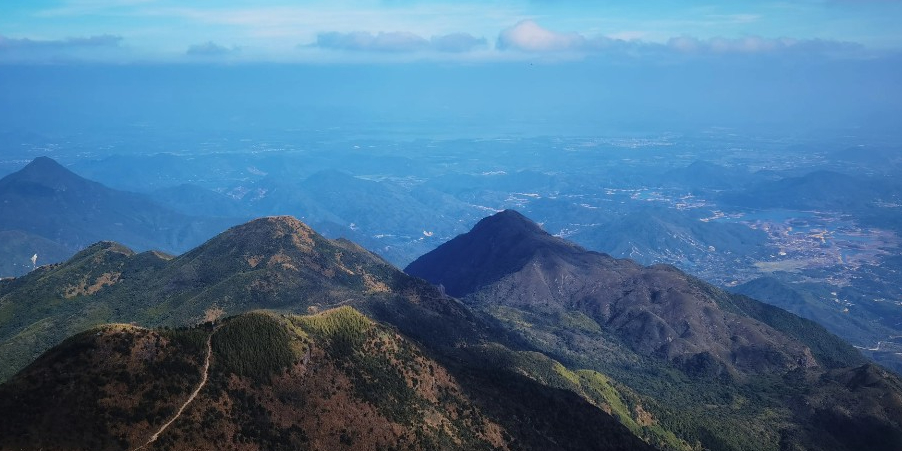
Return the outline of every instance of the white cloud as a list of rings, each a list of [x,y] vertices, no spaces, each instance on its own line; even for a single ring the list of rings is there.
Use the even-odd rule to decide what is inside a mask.
[[[573,50],[578,50],[585,46],[586,40],[583,36],[577,33],[560,33],[545,29],[532,20],[524,20],[511,27],[504,30],[499,35],[496,46],[499,50],[517,50],[529,52],[549,52]]]

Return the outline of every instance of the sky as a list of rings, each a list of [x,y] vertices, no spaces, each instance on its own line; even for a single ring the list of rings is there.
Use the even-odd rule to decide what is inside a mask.
[[[670,0],[633,1],[523,0],[495,1],[339,0],[319,1],[251,0],[33,0],[0,3],[0,63],[41,63],[65,61],[96,61],[113,63],[203,61],[255,62],[310,62],[315,63],[444,61],[563,60],[601,55],[638,58],[660,58],[662,54],[690,55],[707,54],[811,53],[858,57],[902,50],[902,33],[898,24],[902,16],[902,2],[891,0],[682,1]]]
[[[619,1],[531,0],[470,1],[366,0],[295,1],[278,0],[31,0],[0,2],[0,135],[18,137],[38,133],[95,133],[99,141],[113,129],[152,127],[161,135],[176,130],[248,130],[355,127],[450,131],[477,130],[476,134],[614,133],[628,129],[659,130],[741,127],[775,130],[881,130],[899,134],[897,119],[902,112],[902,0]]]

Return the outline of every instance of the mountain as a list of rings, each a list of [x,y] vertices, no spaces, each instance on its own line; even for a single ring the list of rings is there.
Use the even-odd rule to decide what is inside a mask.
[[[534,254],[550,247],[560,247],[564,253],[568,249],[579,252],[581,249],[574,245],[548,235],[539,226],[513,210],[506,210],[476,224],[470,232],[460,235],[410,264],[404,271],[411,274],[443,286],[450,295],[460,297],[482,287],[498,281],[509,273],[511,268],[523,267]]]
[[[761,300],[806,318],[816,320],[827,328],[838,334],[842,331],[852,343],[875,343],[880,337],[890,335],[890,329],[881,328],[876,318],[857,319],[849,317],[848,313],[843,311],[846,307],[842,304],[833,301],[829,290],[836,288],[828,287],[807,286],[802,284],[792,284],[774,276],[756,278],[732,288],[731,291]]]
[[[717,299],[707,292],[713,289],[669,266],[642,267],[629,260],[617,260],[606,255],[588,251],[545,232],[536,224],[514,211],[508,210],[481,221],[469,233],[459,236],[406,267],[407,272],[443,286],[453,296],[477,298],[481,307],[488,303],[551,315],[580,312],[602,327],[613,331],[637,352],[658,354],[669,360],[691,362],[704,359],[730,373],[814,367],[818,363],[806,347],[756,320],[723,309]]]
[[[192,184],[180,184],[180,185],[154,190],[150,195],[154,201],[186,215],[198,215],[206,217],[215,217],[236,218],[252,216],[235,199],[220,193]]]
[[[426,282],[406,275],[377,256],[346,240],[328,240],[295,218],[282,216],[258,219],[229,229],[189,252],[174,258],[157,252],[137,253],[117,243],[100,242],[85,249],[63,264],[43,267],[22,277],[0,282],[0,360],[9,363],[0,368],[0,378],[8,377],[42,352],[73,333],[98,324],[113,322],[135,322],[146,326],[195,324],[210,316],[235,314],[262,308],[304,313],[345,305],[354,305],[378,319],[389,319],[413,336],[428,341],[443,340],[452,343],[473,331],[456,330],[460,324],[473,322],[472,314],[458,301],[446,297]]]
[[[896,351],[894,324],[893,319],[898,317],[892,306],[884,306],[863,295],[854,302],[854,316],[850,314],[847,304],[839,302],[840,297],[847,299],[855,292],[847,287],[839,288],[823,284],[786,281],[781,276],[770,276],[755,279],[733,287],[731,291],[755,298],[817,322],[832,332],[859,346],[859,350],[872,360],[902,375],[902,357]]]
[[[331,169],[316,172],[302,180],[294,180],[281,175],[266,177],[258,182],[241,187],[242,201],[246,208],[261,215],[288,214],[296,216],[330,236],[346,237],[378,253],[393,262],[405,264],[439,244],[442,236],[446,238],[462,231],[458,219],[476,213],[474,208],[448,196],[425,187],[407,187],[383,181],[367,180],[342,171]]]
[[[603,249],[612,256],[631,259],[644,264],[663,261],[676,262],[683,268],[692,268],[694,275],[738,260],[752,260],[767,245],[767,235],[764,231],[752,229],[742,224],[717,221],[701,221],[674,209],[645,207],[632,209],[626,213],[596,226],[576,233],[568,238],[593,249]]]
[[[510,374],[507,385],[486,383],[471,387],[473,376],[459,376],[393,329],[374,322],[348,306],[309,316],[250,313],[226,319],[215,326],[175,329],[148,329],[125,325],[107,325],[75,336],[53,349],[0,388],[0,408],[5,418],[0,424],[0,449],[223,449],[438,450],[575,449],[626,450],[652,449],[605,413],[570,392],[549,389]]]
[[[0,409],[7,414],[0,426],[0,449],[123,449],[140,445],[173,416],[197,388],[209,360],[208,379],[180,418],[148,448],[202,449],[232,442],[252,449],[390,449],[650,449],[610,412],[624,411],[617,389],[605,385],[603,375],[572,373],[548,356],[506,346],[504,333],[423,280],[411,277],[349,241],[326,239],[292,217],[268,217],[234,227],[178,258],[152,252],[136,253],[112,241],[94,244],[63,264],[42,267],[26,276],[0,282],[0,319],[4,319],[0,349],[6,372],[30,361],[15,354],[52,348],[0,387]],[[147,325],[208,324],[192,328],[146,329],[135,324],[92,326],[115,322]],[[281,312],[241,314],[261,307]],[[77,330],[90,329],[64,341],[64,337]],[[210,359],[203,351],[208,338]]]
[[[226,157],[216,158],[210,155],[188,156],[164,152],[144,155],[140,153],[130,154],[115,154],[96,160],[84,159],[72,164],[75,171],[92,180],[98,180],[110,187],[121,190],[135,192],[163,189],[209,177],[214,173],[237,177],[246,176],[246,173],[238,173],[223,161]],[[186,145],[182,142],[178,145]]]
[[[819,170],[797,177],[787,177],[780,180],[762,183],[740,192],[725,192],[721,198],[725,203],[750,208],[786,208],[804,210],[819,210],[838,211],[859,216],[868,214],[877,202],[891,202],[898,197],[902,190],[898,182],[891,178],[883,176],[873,176],[869,177],[852,175],[826,170]]]
[[[38,255],[35,264],[42,265],[48,262],[57,262],[65,260],[73,254],[68,247],[43,237],[18,230],[2,230],[0,234],[0,255],[2,259],[0,263],[0,275],[7,276],[23,274],[35,268],[31,261],[32,256]]]
[[[50,158],[38,157],[19,171],[0,179],[0,231],[17,232],[21,239],[10,254],[4,254],[4,265],[14,271],[8,275],[25,273],[23,268],[10,265],[26,263],[41,247],[49,250],[47,255],[39,254],[39,261],[43,263],[59,261],[49,259],[67,251],[68,256],[96,241],[114,240],[138,249],[158,249],[169,252],[180,252],[188,249],[226,227],[233,221],[221,219],[208,219],[184,215],[161,206],[142,195],[111,189],[76,175]],[[48,249],[47,241],[53,242],[56,246]]]
[[[689,189],[695,191],[706,192],[719,190],[740,188],[760,179],[744,168],[722,166],[711,162],[699,160],[694,162],[688,166],[670,170],[661,175],[662,182],[667,185]]]
[[[835,160],[844,167],[857,166],[873,171],[877,171],[883,173],[895,173],[902,164],[902,151],[897,147],[891,147],[860,145],[835,151],[829,153],[828,156],[831,160]]]
[[[0,386],[0,406],[7,415],[0,424],[0,448],[60,449],[66,441],[81,449],[121,449],[145,442],[192,400],[150,448],[202,448],[233,442],[249,449],[312,448],[378,449],[378,444],[396,443],[402,449],[644,449],[646,443],[662,449],[768,450],[773,449],[898,449],[900,380],[867,363],[855,350],[811,322],[743,296],[728,294],[667,266],[646,267],[593,252],[550,235],[517,212],[507,211],[481,221],[472,231],[450,241],[411,265],[442,286],[408,275],[348,240],[328,240],[294,217],[264,217],[230,229],[177,258],[154,252],[136,253],[113,241],[94,244],[63,264],[42,267],[23,277],[0,281],[0,357],[7,382]]]
[[[658,428],[675,431],[684,441],[715,449],[773,449],[779,446],[821,449],[858,449],[862,438],[826,425],[825,418],[855,417],[856,412],[867,417],[868,428],[881,431],[885,450],[897,445],[902,417],[895,414],[895,404],[880,405],[881,396],[897,399],[899,391],[892,387],[882,394],[870,393],[868,400],[882,407],[871,408],[850,400],[849,405],[812,407],[812,393],[825,389],[852,400],[849,390],[837,386],[835,381],[864,370],[865,359],[850,346],[812,322],[746,297],[727,293],[664,264],[648,267],[587,250],[544,232],[540,227],[515,211],[504,211],[481,221],[470,232],[460,235],[410,264],[405,271],[442,286],[476,310],[495,318],[538,350],[570,367],[605,373],[639,397]],[[877,379],[894,388],[899,379],[883,371]]]

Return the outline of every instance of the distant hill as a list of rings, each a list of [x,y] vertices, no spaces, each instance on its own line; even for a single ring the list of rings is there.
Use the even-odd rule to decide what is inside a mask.
[[[898,182],[884,177],[870,177],[854,176],[834,171],[818,170],[799,177],[787,177],[777,181],[762,183],[738,193],[725,193],[721,199],[726,203],[753,208],[790,208],[804,210],[823,210],[842,211],[846,213],[864,212],[878,201],[889,201],[902,193]]]
[[[888,389],[893,401],[867,414],[868,428],[882,431],[880,438],[862,437],[827,426],[822,420],[856,414],[842,413],[846,407],[826,406],[822,397],[818,408],[795,410],[798,402],[806,403],[808,390],[840,391],[835,396],[855,397],[830,381],[861,370],[864,358],[851,347],[816,324],[769,305],[741,296],[731,295],[666,265],[643,267],[632,262],[589,251],[550,235],[515,211],[504,211],[481,221],[469,233],[458,236],[412,263],[405,271],[441,285],[476,310],[488,314],[541,351],[572,368],[585,368],[607,374],[646,400],[645,408],[663,430],[679,431],[682,439],[716,449],[773,449],[780,444],[812,449],[859,449],[860,444],[880,442],[887,451],[899,444],[898,389]],[[880,370],[878,378],[895,388],[899,379]],[[655,437],[653,429],[646,428],[643,437]],[[777,413],[775,418],[764,420],[768,412]]]
[[[850,293],[832,286],[812,283],[791,283],[778,276],[771,276],[758,278],[731,288],[731,291],[758,299],[824,325],[827,329],[862,347],[861,352],[873,360],[897,372],[902,374],[902,357],[895,352],[895,348],[881,349],[880,342],[884,342],[897,335],[893,328],[897,314],[893,304],[874,302],[869,298],[855,300],[854,307],[854,315],[850,314],[846,304],[838,302],[838,297],[846,298]]]
[[[705,161],[696,161],[686,167],[669,170],[660,177],[660,182],[668,186],[679,187],[701,192],[707,192],[717,190],[739,188],[761,179],[760,174],[754,174],[744,168],[728,167]]]
[[[31,257],[37,254],[36,265],[59,262],[69,258],[72,254],[72,250],[66,246],[44,237],[19,230],[2,230],[0,236],[0,277],[23,274],[33,269]]]
[[[154,201],[186,215],[210,217],[240,218],[245,216],[248,220],[253,216],[234,199],[227,196],[196,185],[186,184],[181,184],[176,186],[158,189],[148,194]]]
[[[835,151],[827,155],[832,159],[837,160],[843,164],[847,164],[860,165],[866,168],[882,172],[891,172],[897,170],[902,164],[902,148],[867,146],[862,145]]]
[[[14,246],[8,244],[11,254],[2,254],[3,275],[22,275],[26,269],[18,265],[27,262],[42,246],[47,254],[38,254],[40,264],[54,262],[62,253],[68,256],[97,241],[114,240],[140,250],[155,249],[177,253],[191,248],[231,224],[233,220],[204,218],[182,214],[161,206],[142,195],[112,189],[78,176],[48,157],[38,157],[19,171],[0,179],[0,231],[15,232],[18,239]]]
[[[875,324],[859,324],[843,312],[844,305],[833,302],[827,286],[816,292],[814,287],[787,283],[774,276],[758,278],[736,286],[730,290],[760,300],[807,318],[816,319],[827,328],[845,330],[846,334],[856,339],[861,343],[867,343],[873,341],[879,336],[886,335],[890,330],[883,330],[884,334],[875,333]]]
[[[329,169],[315,172],[303,180],[295,180],[281,176],[270,176],[241,188],[247,192],[240,202],[245,208],[259,215],[284,214],[296,216],[331,237],[346,237],[398,264],[405,264],[439,244],[442,237],[449,237],[464,230],[459,223],[460,218],[476,214],[476,209],[444,194],[420,187],[405,189],[392,184],[363,179],[341,171]]]
[[[650,264],[663,261],[678,262],[683,268],[690,268],[701,263],[717,259],[728,261],[738,258],[751,258],[762,251],[767,243],[767,235],[763,231],[752,229],[742,224],[722,222],[704,222],[671,209],[646,207],[636,209],[591,228],[579,232],[567,238],[593,249],[602,249],[615,257],[628,258],[644,264]]]

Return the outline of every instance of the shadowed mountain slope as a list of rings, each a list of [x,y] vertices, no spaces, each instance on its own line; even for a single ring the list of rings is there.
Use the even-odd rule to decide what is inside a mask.
[[[544,249],[554,249],[561,253],[569,253],[583,251],[578,246],[553,237],[544,232],[538,225],[530,221],[514,210],[506,210],[476,224],[470,232],[460,235],[413,262],[404,270],[408,273],[442,285],[449,294],[460,297],[499,280],[509,274],[512,269],[521,268],[538,252]]]
[[[729,296],[669,266],[642,267],[628,260],[618,260],[607,255],[588,251],[544,232],[540,227],[516,212],[506,211],[480,221],[469,233],[457,237],[409,265],[406,272],[445,286],[450,294],[466,297],[472,305],[510,307],[554,316],[575,312],[581,313],[639,353],[659,356],[667,360],[686,362],[703,359],[729,372],[750,373],[816,367],[819,363],[807,346],[753,317],[726,309],[721,306]],[[848,358],[855,359],[854,352]]]

